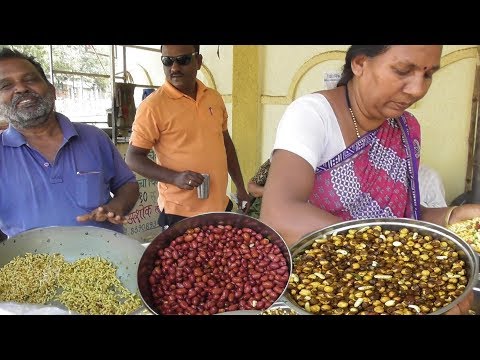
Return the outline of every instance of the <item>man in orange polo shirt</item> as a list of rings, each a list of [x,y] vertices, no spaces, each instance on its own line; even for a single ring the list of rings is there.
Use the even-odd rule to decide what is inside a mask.
[[[231,210],[233,206],[226,193],[229,172],[237,190],[237,197],[240,205],[245,201],[249,204],[250,196],[246,191],[235,148],[227,128],[227,112],[222,98],[216,90],[207,87],[195,77],[202,64],[202,56],[199,52],[199,45],[165,45],[161,47],[163,67],[166,79],[165,84],[148,96],[138,107],[125,160],[132,170],[150,179],[158,181],[159,198],[158,205],[162,212],[158,221],[161,226],[167,227],[184,218],[207,212]],[[201,173],[210,175],[210,185],[208,199],[199,199],[195,190],[205,180]],[[147,155],[152,147],[155,151],[157,162],[150,160]]]

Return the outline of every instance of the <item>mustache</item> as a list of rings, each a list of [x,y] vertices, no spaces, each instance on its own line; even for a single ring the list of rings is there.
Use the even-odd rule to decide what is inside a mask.
[[[33,100],[31,99],[37,100],[41,100],[41,96],[37,94],[33,93],[27,93],[23,94],[17,94],[13,96],[11,104],[14,109],[18,104],[20,102],[24,100]]]

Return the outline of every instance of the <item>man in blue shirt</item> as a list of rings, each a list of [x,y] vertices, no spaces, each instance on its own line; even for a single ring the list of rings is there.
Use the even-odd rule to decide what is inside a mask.
[[[0,50],[0,117],[9,122],[9,127],[0,136],[0,230],[10,237],[28,229],[50,226],[92,225],[122,232],[126,216],[134,206],[139,196],[139,187],[134,174],[128,167],[120,154],[106,134],[96,127],[72,122],[63,115],[54,111],[55,97],[55,88],[47,79],[41,65],[32,58],[17,51],[4,48]]]

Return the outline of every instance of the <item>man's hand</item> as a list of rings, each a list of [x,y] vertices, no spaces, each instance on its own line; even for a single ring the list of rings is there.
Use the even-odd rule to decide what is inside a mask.
[[[88,220],[101,222],[108,221],[114,224],[125,224],[127,221],[126,217],[122,215],[114,209],[108,206],[109,205],[104,205],[94,209],[91,213],[77,216],[76,220],[80,222],[90,221]]]
[[[188,190],[192,190],[202,184],[204,180],[204,176],[199,173],[193,171],[187,170],[188,171],[178,172],[174,178],[173,184],[181,189]]]

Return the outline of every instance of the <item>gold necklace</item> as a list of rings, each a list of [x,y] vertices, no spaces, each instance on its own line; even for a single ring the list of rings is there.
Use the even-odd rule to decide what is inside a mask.
[[[359,132],[357,120],[356,119],[351,108],[349,108],[350,113],[352,118],[355,129],[356,134],[357,138],[360,138],[361,137]]]
[[[354,125],[355,131],[357,138],[359,138],[361,137],[359,131],[358,123],[354,114],[351,107],[348,90],[348,86],[347,85],[345,86],[346,90],[346,97],[347,105],[351,115],[352,120]]]

